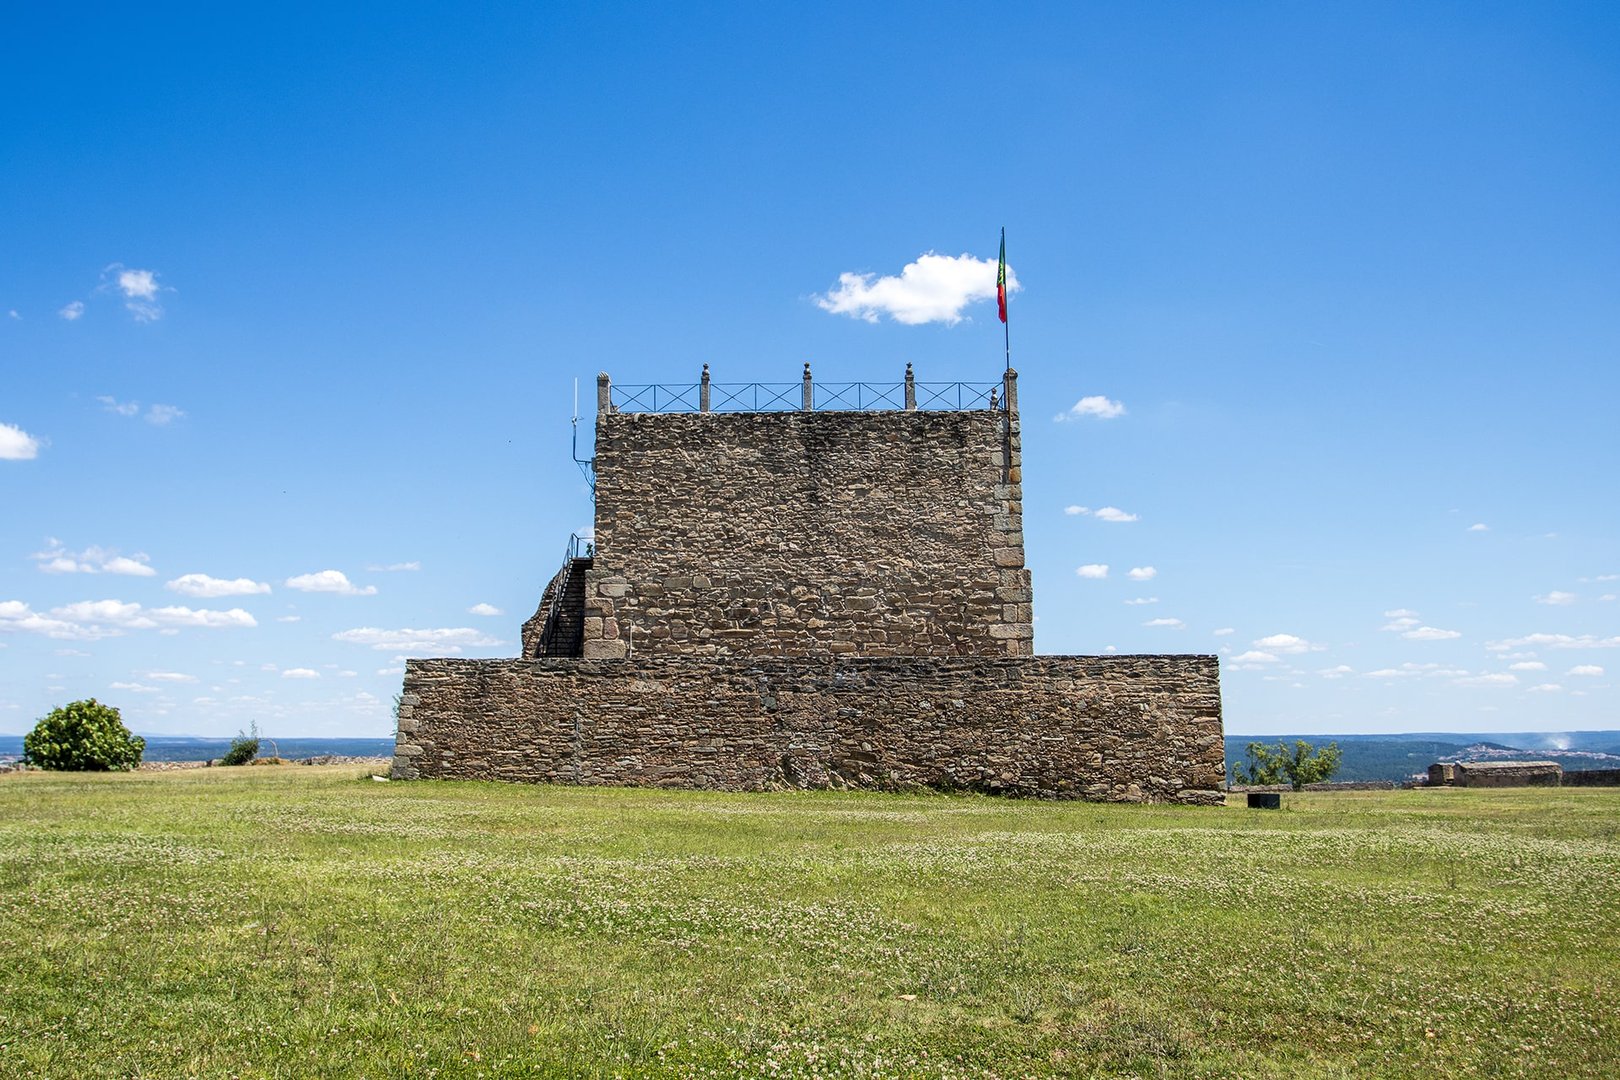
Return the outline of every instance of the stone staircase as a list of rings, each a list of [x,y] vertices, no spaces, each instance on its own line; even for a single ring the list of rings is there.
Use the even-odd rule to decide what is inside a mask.
[[[591,557],[571,557],[546,586],[537,611],[522,627],[523,657],[529,659],[556,657],[579,658],[583,652],[583,627],[586,571],[594,564]]]
[[[579,557],[571,559],[565,571],[566,575],[561,594],[557,599],[557,611],[549,632],[542,635],[541,656],[581,658],[583,651],[583,628],[586,572],[594,562],[591,558]]]

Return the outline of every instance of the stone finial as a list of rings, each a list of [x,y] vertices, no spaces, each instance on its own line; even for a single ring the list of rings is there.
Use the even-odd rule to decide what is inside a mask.
[[[599,413],[611,413],[615,411],[611,400],[611,383],[610,376],[605,372],[600,372],[597,378],[597,408]]]
[[[707,413],[711,412],[710,401],[710,378],[709,365],[704,363],[700,379],[700,412]]]
[[[813,399],[813,386],[811,372],[811,364],[805,361],[803,375],[803,386],[802,407],[803,411],[812,411],[814,406]]]
[[[913,366],[909,361],[906,365],[904,381],[904,410],[909,411],[916,411],[916,398]]]
[[[1009,367],[1004,374],[1004,405],[1009,414],[1016,414],[1018,409],[1017,388],[1017,371]]]

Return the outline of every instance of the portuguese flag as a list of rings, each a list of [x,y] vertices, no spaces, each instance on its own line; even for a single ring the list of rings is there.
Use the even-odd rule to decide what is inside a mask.
[[[1005,243],[1005,232],[1004,227],[1002,231],[996,286],[999,318],[1004,324],[1008,322],[1007,309]]]

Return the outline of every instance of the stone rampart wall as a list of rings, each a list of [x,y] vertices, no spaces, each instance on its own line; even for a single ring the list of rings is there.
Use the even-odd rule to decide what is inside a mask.
[[[629,661],[428,659],[407,661],[394,771],[401,778],[463,778],[601,785],[639,785],[736,790],[787,788],[962,789],[1041,797],[1123,801],[1221,802],[1224,761],[1217,658],[1210,656],[1111,656],[1103,657],[811,658],[640,658]]]
[[[1576,769],[1563,772],[1560,786],[1620,786],[1620,769]]]
[[[1028,655],[1033,652],[1030,578],[1024,564],[1017,412],[977,411],[798,412],[711,414],[604,413],[597,417],[595,562],[587,578],[583,655],[588,659],[665,656]]]

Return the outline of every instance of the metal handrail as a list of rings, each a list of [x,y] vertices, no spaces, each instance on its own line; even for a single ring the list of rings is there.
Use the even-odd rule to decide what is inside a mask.
[[[575,560],[582,557],[594,558],[594,541],[586,541],[576,532],[571,533],[562,567],[554,579],[558,586],[552,597],[552,602],[539,638],[540,653],[543,658],[546,646],[550,642],[560,616],[562,601],[570,583]],[[585,555],[581,557],[582,544]]]

